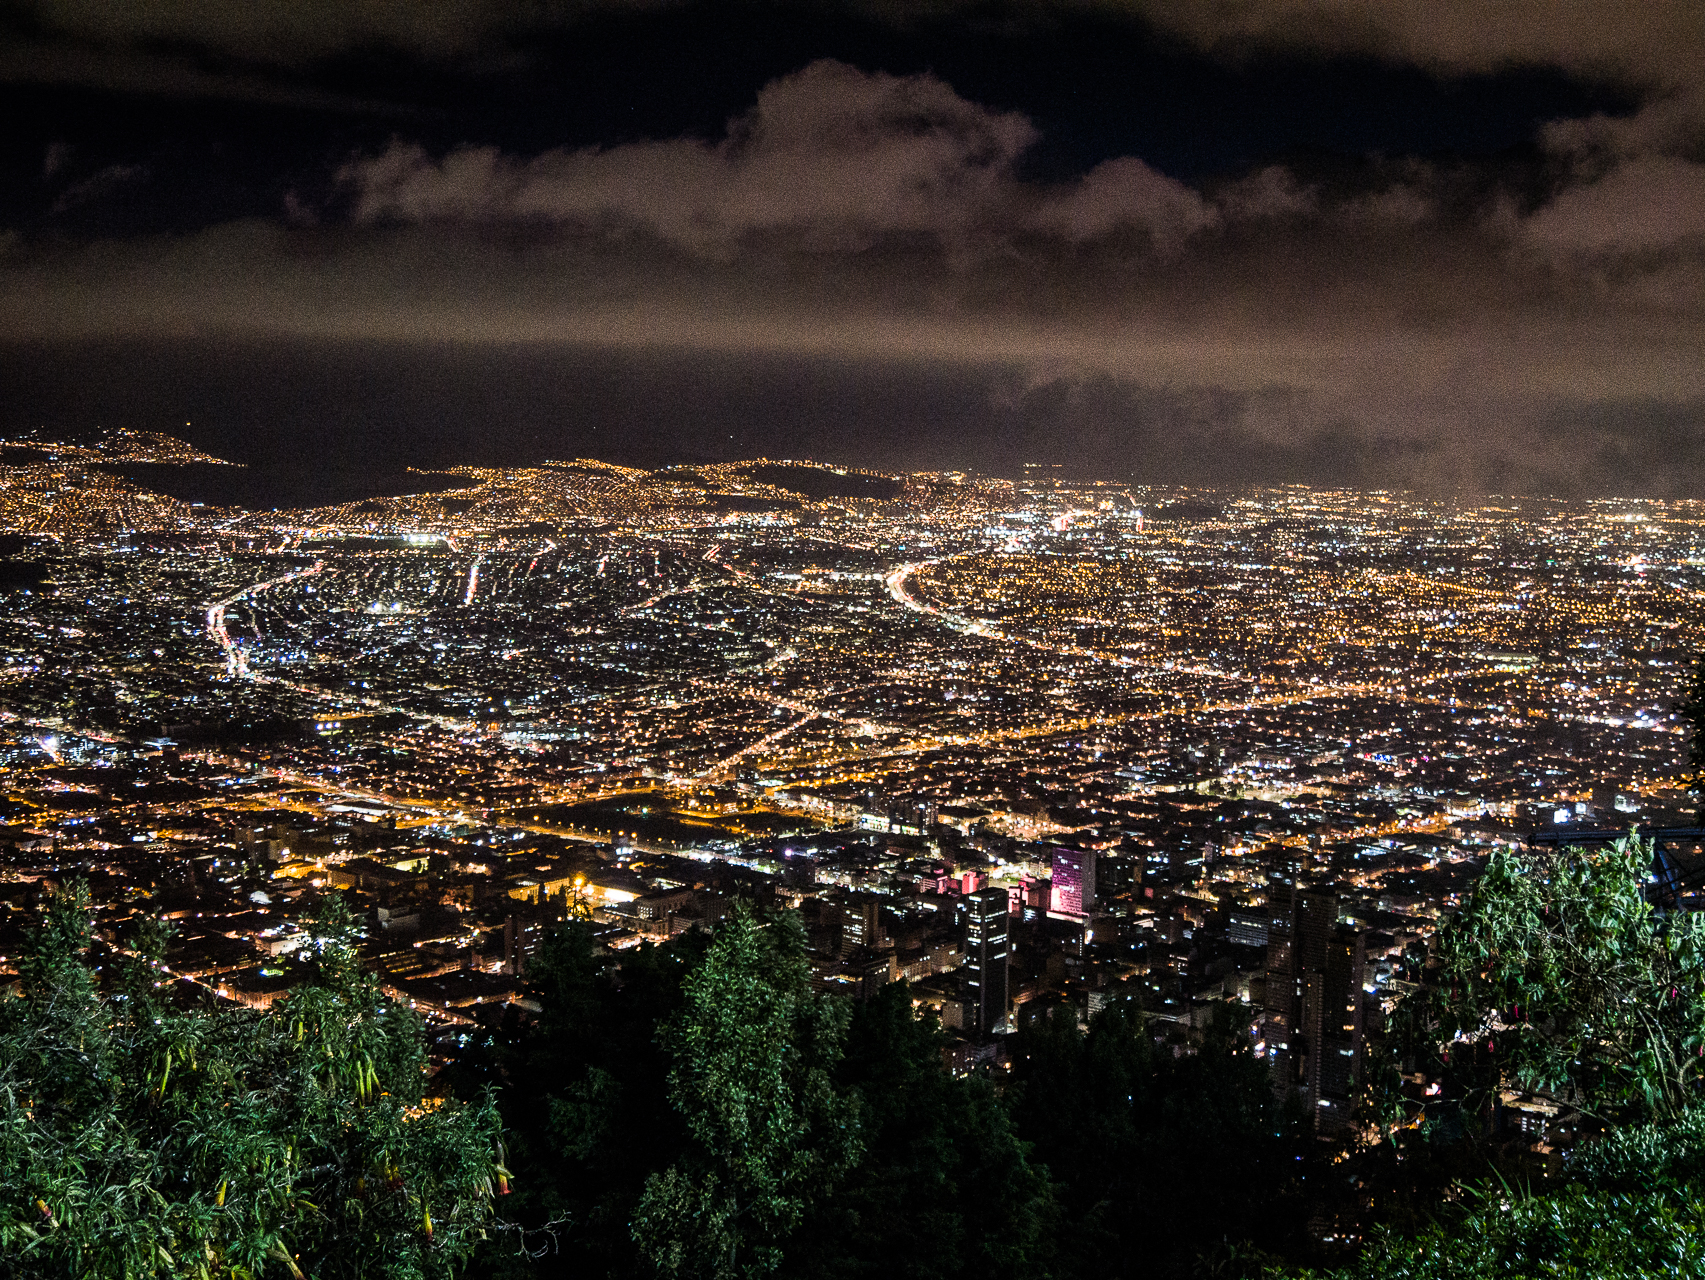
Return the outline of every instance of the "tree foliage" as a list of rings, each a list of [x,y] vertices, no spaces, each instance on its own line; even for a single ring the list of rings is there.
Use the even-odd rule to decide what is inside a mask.
[[[1423,1220],[1375,1200],[1382,1220],[1359,1263],[1341,1280],[1479,1280],[1483,1277],[1637,1277],[1705,1275],[1705,1115],[1698,1107],[1705,1070],[1705,921],[1692,914],[1660,915],[1645,900],[1652,849],[1632,837],[1609,849],[1494,853],[1466,906],[1441,927],[1426,984],[1398,1007],[1396,1042],[1442,1079],[1442,1092],[1419,1124],[1392,1135],[1388,1172],[1433,1196]],[[1581,1144],[1567,1163],[1562,1182],[1539,1192],[1496,1171],[1497,1145],[1474,1131],[1485,1094],[1506,1084],[1543,1091],[1575,1104],[1608,1128],[1606,1136]]]
[[[1492,1280],[1503,1277],[1606,1277],[1610,1280],[1705,1274],[1705,1112],[1692,1110],[1671,1121],[1624,1126],[1576,1150],[1566,1167],[1567,1184],[1542,1195],[1495,1179],[1485,1180],[1463,1199],[1459,1213],[1444,1213],[1408,1239],[1386,1228],[1377,1233],[1357,1268],[1342,1277],[1357,1280]]]
[[[1338,1275],[1340,1280],[1653,1280],[1657,1277],[1690,1277],[1705,1274],[1705,1200],[1654,1193],[1597,1192],[1575,1184],[1552,1194],[1538,1195],[1501,1188],[1479,1192],[1469,1212],[1457,1222],[1435,1224],[1410,1240],[1380,1230],[1356,1266]]]
[[[1468,1095],[1494,1087],[1505,1078],[1526,1088],[1551,1092],[1602,1120],[1675,1117],[1696,1098],[1705,1075],[1705,918],[1688,912],[1658,918],[1643,896],[1653,852],[1646,843],[1630,838],[1603,850],[1503,851],[1493,853],[1468,905],[1440,927],[1436,972],[1423,1000],[1406,1003],[1402,1016],[1407,1043],[1436,1058]]]
[[[944,1035],[933,1017],[915,1015],[909,983],[895,983],[854,1009],[843,1057],[835,1073],[840,1086],[861,1098],[864,1155],[836,1194],[814,1198],[801,1226],[786,1243],[787,1273],[825,1280],[859,1280],[1039,1277],[1052,1271],[1058,1211],[1052,1183],[1030,1158],[990,1080],[980,1076],[956,1077],[943,1070]]]
[[[860,1151],[858,1102],[833,1082],[850,1014],[844,1001],[812,993],[803,929],[795,917],[768,915],[742,901],[722,924],[704,961],[685,979],[683,1005],[665,1029],[664,1042],[673,1058],[668,1093],[695,1141],[681,1159],[649,1177],[632,1228],[644,1253],[663,1274],[726,1277],[766,1274],[781,1263],[781,1241],[798,1225],[811,1198],[829,1191],[857,1161]]]
[[[1436,1206],[1435,1218],[1419,1230],[1402,1234],[1387,1225],[1378,1229],[1357,1266],[1339,1274],[1339,1280],[1492,1280],[1500,1278],[1606,1277],[1610,1280],[1705,1275],[1705,1115],[1695,1109],[1672,1121],[1625,1126],[1577,1149],[1567,1165],[1565,1184],[1541,1193],[1498,1178],[1485,1178]]]
[[[1304,1245],[1298,1192],[1311,1167],[1298,1119],[1275,1102],[1269,1071],[1227,1021],[1209,1027],[1198,1052],[1159,1052],[1135,1003],[1112,1002],[1080,1033],[1074,1013],[1062,1010],[1019,1036],[1014,1112],[1019,1132],[1057,1183],[1064,1213],[1056,1271],[1083,1276],[1132,1275],[1132,1258],[1142,1257],[1142,1275],[1187,1276],[1238,1257]]]
[[[485,1229],[506,1176],[494,1109],[423,1099],[424,1048],[418,1021],[357,968],[349,913],[335,900],[324,905],[312,929],[308,980],[267,1011],[221,1008],[167,985],[159,966],[165,931],[151,925],[131,956],[115,958],[112,990],[101,991],[91,966],[87,892],[75,884],[54,897],[23,965],[23,995],[0,1002],[0,1225],[0,1268],[13,1277],[258,1277],[265,1275],[420,1278],[449,1275]]]
[[[701,932],[684,933],[656,947],[648,943],[614,956],[599,954],[587,923],[569,920],[546,935],[528,963],[525,979],[538,1014],[523,1018],[513,1007],[490,1041],[471,1043],[452,1071],[461,1092],[472,1098],[496,1083],[513,1167],[519,1176],[515,1193],[503,1208],[522,1231],[485,1244],[476,1263],[479,1274],[503,1276],[632,1276],[645,1270],[629,1225],[649,1174],[682,1158],[691,1139],[680,1113],[666,1102],[671,1059],[657,1035],[681,1006],[684,977],[702,960],[708,940]]]

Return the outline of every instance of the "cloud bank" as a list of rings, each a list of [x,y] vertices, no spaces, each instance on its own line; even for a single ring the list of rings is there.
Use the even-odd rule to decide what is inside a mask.
[[[1284,47],[1315,54],[1366,54],[1447,72],[1488,72],[1514,66],[1551,66],[1578,73],[1625,77],[1643,84],[1692,83],[1705,59],[1705,13],[1689,0],[1650,0],[1635,6],[1604,0],[1531,5],[1461,0],[1302,0],[1089,0],[1095,7],[1135,13],[1206,48],[1236,53],[1253,47]]]
[[[1314,54],[1366,54],[1452,72],[1493,70],[1513,65],[1549,65],[1572,71],[1629,76],[1648,83],[1692,80],[1705,57],[1705,17],[1693,0],[1583,0],[1535,5],[1459,0],[1116,0],[1014,0],[1004,13],[1008,21],[1047,20],[1083,13],[1138,18],[1207,48],[1238,55],[1252,48],[1284,47]],[[439,58],[467,54],[519,33],[571,26],[591,14],[685,9],[687,0],[538,0],[522,6],[506,0],[441,0],[429,6],[386,0],[274,0],[267,4],[230,4],[209,0],[153,0],[146,4],[113,4],[100,0],[15,0],[12,6],[36,31],[107,48],[173,45],[273,64],[379,47]],[[822,0],[814,6],[909,24],[988,11],[986,0]]]
[[[1225,450],[1230,439],[1275,456],[1307,456],[1322,439],[1409,483],[1591,487],[1629,482],[1665,489],[1659,447],[1619,456],[1614,442],[1657,422],[1669,439],[1705,428],[1705,140],[1684,89],[1659,89],[1636,117],[1554,122],[1542,132],[1539,179],[1514,186],[1448,165],[1393,161],[1354,189],[1327,190],[1280,166],[1199,191],[1126,156],[1065,182],[1034,181],[1024,167],[1038,130],[1026,116],[972,102],[935,76],[894,77],[823,61],[770,83],[719,140],[677,139],[521,156],[473,146],[435,154],[406,139],[346,163],[331,200],[296,200],[292,217],[229,224],[194,234],[80,244],[0,243],[0,332],[18,341],[171,336],[607,349],[853,364],[870,371],[923,366],[985,371],[993,405],[1087,404],[1057,445],[1062,453],[1120,432],[1153,445],[1156,421]],[[977,466],[979,441],[966,438],[962,465]],[[1331,6],[1269,6],[1276,16]],[[1275,15],[1261,38],[1288,30]]]

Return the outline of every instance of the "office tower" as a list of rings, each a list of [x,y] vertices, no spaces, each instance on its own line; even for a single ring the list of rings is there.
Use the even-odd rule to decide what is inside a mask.
[[[958,908],[963,926],[965,959],[963,989],[966,1005],[966,1030],[986,1036],[1004,1021],[1007,1009],[1008,975],[1008,896],[1004,888],[983,889],[960,899]]]
[[[1318,1130],[1331,1133],[1348,1123],[1360,1066],[1362,1043],[1362,977],[1365,964],[1365,940],[1361,931],[1338,923],[1337,896],[1322,890],[1294,890],[1286,901],[1274,890],[1269,936],[1263,1030],[1276,1093],[1281,1097],[1296,1089],[1309,1107]]]
[[[1292,1048],[1296,1000],[1293,960],[1293,915],[1289,887],[1270,882],[1267,957],[1263,1021],[1263,1036],[1276,1094],[1283,1099],[1293,1085]]]
[[[1325,967],[1328,945],[1337,926],[1339,905],[1336,895],[1329,891],[1298,889],[1293,896],[1294,967],[1298,973],[1322,971]]]
[[[1095,871],[1095,852],[1088,850],[1060,848],[1054,851],[1052,863],[1052,897],[1051,910],[1055,913],[1082,917],[1087,915],[1095,905],[1096,890]]]
[[[882,940],[883,934],[880,915],[881,905],[879,898],[871,896],[852,899],[844,903],[842,908],[840,942],[840,952],[844,955],[859,947],[876,948]]]
[[[1141,865],[1128,853],[1098,854],[1095,861],[1097,904],[1110,907],[1112,900],[1121,894],[1130,894],[1137,886]]]
[[[1362,976],[1365,963],[1365,938],[1362,931],[1338,925],[1327,942],[1321,969],[1303,976],[1300,1025],[1306,1049],[1302,1082],[1313,1110],[1317,1128],[1324,1133],[1340,1131],[1350,1120],[1361,1057],[1363,1030]]]
[[[1227,941],[1237,945],[1266,948],[1270,940],[1271,921],[1264,911],[1233,911],[1228,914]]]

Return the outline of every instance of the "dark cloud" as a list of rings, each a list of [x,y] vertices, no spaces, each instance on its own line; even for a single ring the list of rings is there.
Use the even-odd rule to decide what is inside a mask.
[[[1549,11],[1524,27],[1496,9],[1474,43],[1471,5],[1256,3],[1234,7],[1184,2],[1126,9],[1225,55],[1276,44],[1321,53],[1353,50],[1463,71],[1534,61],[1636,80],[1647,94],[1637,113],[1555,120],[1537,131],[1519,167],[1400,157],[1362,162],[1348,181],[1294,158],[1188,184],[1134,155],[1113,155],[1060,177],[1030,164],[1043,129],[1028,112],[975,100],[935,74],[884,74],[825,59],[769,81],[721,133],[526,151],[492,145],[427,145],[409,136],[344,153],[328,190],[293,190],[278,212],[160,236],[0,237],[0,338],[84,350],[90,342],[174,337],[186,345],[359,351],[369,372],[391,352],[449,352],[491,392],[507,377],[546,386],[541,370],[595,358],[683,395],[729,396],[727,378],[753,378],[752,411],[779,423],[790,394],[806,420],[848,422],[820,408],[836,395],[901,427],[816,437],[877,450],[892,465],[1004,466],[1028,455],[1176,480],[1297,479],[1488,490],[1704,492],[1705,116],[1687,72],[1697,10],[1658,2],[1589,39],[1594,4]],[[301,5],[196,21],[188,4],[133,18],[64,3],[41,10],[43,24],[91,42],[210,41],[258,61],[391,40],[426,55],[473,47],[508,21],[472,2],[445,8],[431,34],[405,37],[402,7]],[[146,175],[115,163],[66,188],[60,201],[95,202]]]
[[[1617,0],[1583,0],[1547,5],[1487,4],[1477,0],[1218,0],[1018,0],[996,11],[1008,24],[1087,13],[1138,18],[1212,49],[1238,54],[1252,47],[1280,46],[1327,54],[1367,54],[1455,72],[1535,64],[1670,83],[1690,81],[1705,58],[1705,16],[1694,0],[1647,0],[1636,6]],[[214,0],[153,0],[146,4],[113,4],[98,0],[13,0],[13,7],[37,30],[107,47],[172,45],[213,50],[259,63],[325,56],[361,48],[388,47],[430,57],[462,54],[514,33],[568,25],[595,13],[660,11],[684,6],[677,0],[539,0],[522,6],[503,0],[442,0],[427,6],[380,0],[277,0],[264,4],[229,4]],[[824,0],[796,8],[843,11],[906,24],[968,14],[990,16],[986,0]],[[773,6],[778,19],[788,6]]]
[[[118,45],[92,45],[62,41],[0,37],[0,84],[96,86],[104,90],[150,98],[218,99],[316,111],[355,112],[400,116],[411,114],[405,107],[356,95],[330,91],[274,72],[206,66],[192,54]]]
[[[1477,72],[1524,65],[1546,65],[1589,74],[1621,76],[1656,86],[1694,82],[1705,59],[1705,10],[1691,0],[1650,0],[1634,6],[1615,0],[1573,0],[1569,3],[1530,5],[1459,0],[1253,0],[1232,4],[1217,0],[1103,0],[1107,6],[1135,13],[1206,47],[1234,53],[1256,46],[1280,46],[1328,54],[1362,53],[1450,72]]]
[[[48,146],[45,152],[42,168],[42,176],[47,179],[53,178],[71,162],[75,150],[69,144],[62,141],[55,141]]]
[[[680,140],[516,158],[474,148],[435,158],[405,143],[344,170],[353,221],[302,231],[251,220],[184,236],[17,253],[0,278],[0,318],[17,333],[151,332],[166,324],[193,331],[469,341],[556,341],[702,350],[831,352],[869,359],[931,358],[1102,374],[1158,386],[1293,387],[1336,394],[1366,385],[1393,396],[1425,394],[1448,383],[1589,397],[1698,395],[1700,312],[1676,304],[1698,286],[1694,245],[1705,200],[1696,165],[1674,158],[1636,157],[1565,185],[1535,210],[1492,197],[1465,211],[1444,201],[1445,174],[1412,164],[1372,190],[1327,198],[1285,170],[1269,168],[1209,198],[1129,157],[1063,184],[1025,182],[1015,167],[1035,131],[1023,117],[971,104],[934,77],[890,77],[822,63],[770,85],[718,143]],[[1640,257],[1611,278],[1564,257]]]
[[[1698,152],[1705,137],[1705,82],[1699,80],[1664,89],[1633,114],[1615,117],[1599,113],[1583,118],[1553,120],[1542,131],[1543,142],[1551,151],[1587,162],[1599,157],[1659,153]]]
[[[1131,157],[1109,161],[1066,189],[1038,189],[1017,179],[1017,164],[1038,134],[1026,117],[969,103],[936,77],[872,74],[824,60],[764,87],[751,111],[735,120],[720,143],[681,140],[552,152],[522,162],[488,147],[460,149],[436,161],[417,146],[398,144],[382,155],[352,163],[339,176],[354,193],[356,222],[548,223],[621,233],[639,229],[688,250],[724,253],[749,235],[784,234],[824,251],[863,250],[886,237],[924,235],[961,251],[977,240],[1040,231],[1078,242],[1134,229],[1171,248],[1217,218],[1194,191]]]
[[[53,208],[58,213],[104,199],[128,187],[147,180],[149,172],[146,166],[135,164],[116,164],[103,167],[87,177],[68,186],[56,197]],[[56,170],[52,163],[54,157],[50,152],[48,171],[50,176]]]
[[[543,3],[521,6],[494,0],[440,0],[425,6],[388,0],[277,0],[265,4],[225,3],[220,0],[153,0],[145,4],[112,4],[97,0],[13,0],[13,12],[23,14],[33,28],[47,35],[67,37],[95,47],[170,46],[214,51],[258,63],[281,63],[373,47],[391,47],[422,55],[444,56],[475,48],[494,34],[523,26],[568,20],[596,5]]]
[[[1565,190],[1548,206],[1527,219],[1523,230],[1534,242],[1557,251],[1620,256],[1657,253],[1687,247],[1705,250],[1705,165],[1669,156],[1647,155],[1623,159],[1598,180]]]

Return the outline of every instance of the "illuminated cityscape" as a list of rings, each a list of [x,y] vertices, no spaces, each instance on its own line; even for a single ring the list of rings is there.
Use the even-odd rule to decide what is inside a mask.
[[[580,0],[523,4],[9,0],[0,14],[0,1080],[0,1280],[1636,1280],[1705,1275],[1705,21],[1698,0],[1487,5],[1481,0]]]
[[[1292,927],[1290,894],[1307,888],[1331,919],[1293,925],[1321,974],[1332,927],[1351,926],[1369,1001],[1389,1001],[1403,948],[1426,939],[1493,846],[1557,824],[1666,825],[1687,810],[1675,702],[1704,613],[1697,502],[1493,500],[1465,502],[1304,487],[1214,491],[940,473],[884,474],[769,460],[645,471],[585,461],[421,476],[420,494],[268,513],[192,507],[101,471],[105,460],[205,467],[215,462],[174,441],[120,437],[81,447],[8,443],[3,666],[12,955],[32,887],[81,867],[112,930],[149,894],[175,895],[185,921],[175,965],[234,999],[265,1002],[317,888],[348,887],[375,915],[368,962],[448,1028],[514,998],[537,922],[582,903],[616,950],[714,921],[741,885],[806,913],[820,982],[854,991],[903,977],[974,1049],[1063,1002],[1087,1019],[1112,992],[1140,988],[1151,1016],[1181,1023],[1232,996],[1277,1061],[1305,999],[1268,945]],[[987,942],[986,891],[1005,893],[1012,933]],[[1003,983],[972,984],[990,945],[1002,950]]]

